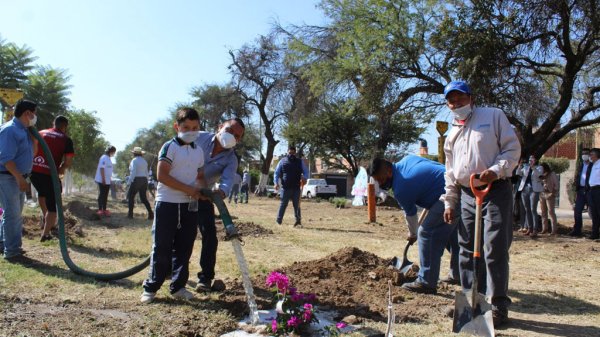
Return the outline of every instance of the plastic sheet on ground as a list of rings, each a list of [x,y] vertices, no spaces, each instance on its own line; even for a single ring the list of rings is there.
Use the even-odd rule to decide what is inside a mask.
[[[326,336],[325,327],[335,325],[337,322],[333,318],[338,315],[336,312],[328,311],[319,311],[317,307],[316,315],[319,321],[320,322],[311,324],[307,336]],[[240,329],[222,335],[221,337],[264,337],[269,335],[267,334],[250,333],[243,330],[249,321],[248,317],[238,324]],[[272,319],[276,318],[276,312],[274,308],[273,310],[259,310],[259,322],[257,326],[271,324]],[[357,328],[353,326],[348,326],[340,330],[345,333],[349,333]]]

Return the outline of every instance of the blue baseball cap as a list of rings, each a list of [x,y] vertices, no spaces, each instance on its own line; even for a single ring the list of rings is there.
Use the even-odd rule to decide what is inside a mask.
[[[471,91],[467,83],[463,81],[453,81],[449,83],[448,83],[444,89],[444,95],[447,99],[447,95],[452,91],[459,91],[466,94],[471,95]]]

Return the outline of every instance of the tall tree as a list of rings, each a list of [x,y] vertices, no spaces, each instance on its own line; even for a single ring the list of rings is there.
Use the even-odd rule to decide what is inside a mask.
[[[79,173],[90,177],[94,176],[98,160],[104,151],[108,143],[104,138],[100,129],[100,121],[94,112],[89,112],[82,109],[70,111],[67,114],[69,120],[68,135],[72,138],[75,148],[76,156],[73,162],[73,170]]]
[[[503,108],[522,139],[522,151],[524,155],[534,154],[539,157],[563,137],[573,130],[600,122],[600,2],[596,0],[561,0],[539,1],[517,0],[474,0],[471,5],[460,5],[456,7],[458,20],[446,20],[440,29],[444,32],[440,41],[450,46],[458,46],[456,67],[461,75],[472,83],[479,101]]]
[[[67,112],[70,101],[69,97],[71,87],[68,83],[70,78],[66,70],[54,68],[47,66],[39,66],[27,76],[27,81],[23,84],[25,96],[38,104],[37,109],[38,120],[37,127],[41,129],[50,127],[54,118],[58,115],[64,114]]]
[[[249,114],[244,97],[241,94],[236,88],[228,85],[224,86],[214,85],[202,85],[191,90],[190,94],[193,100],[192,105],[201,115],[203,119],[203,127],[207,130],[216,130],[219,124],[231,118],[240,118],[247,117]]]
[[[290,143],[303,144],[310,148],[310,152],[333,168],[345,170],[353,176],[357,175],[361,164],[369,158],[372,144],[375,139],[375,134],[372,121],[368,119],[364,113],[358,111],[354,101],[338,102],[321,104],[316,113],[302,116],[297,123],[287,125],[284,131],[284,135]]]
[[[33,56],[33,52],[28,46],[18,46],[13,43],[9,43],[0,37],[0,88],[21,88],[27,79],[27,74],[33,69],[34,65],[33,63],[37,58]]]
[[[229,68],[233,77],[233,82],[247,104],[258,112],[267,142],[266,151],[264,155],[261,148],[261,176],[259,182],[259,191],[265,190],[275,147],[280,142],[276,137],[278,124],[290,109],[289,101],[287,101],[287,83],[290,77],[290,72],[285,63],[285,52],[277,34],[271,34],[266,36],[261,36],[252,44],[246,44],[238,50],[229,52],[232,62]]]
[[[295,53],[294,59],[301,64],[307,65],[309,70],[305,73],[311,84],[311,88],[318,94],[327,93],[328,97],[347,98],[356,98],[361,110],[376,121],[374,125],[377,136],[373,146],[376,153],[383,154],[388,146],[415,141],[410,131],[430,122],[440,104],[439,100],[431,99],[431,95],[442,93],[445,84],[452,78],[446,66],[453,58],[452,50],[440,50],[429,44],[446,12],[444,3],[440,1],[403,0],[399,1],[364,0],[345,1],[322,0],[319,6],[331,21],[326,27],[304,26],[285,29],[291,36],[291,48]],[[404,118],[396,118],[400,113]]]

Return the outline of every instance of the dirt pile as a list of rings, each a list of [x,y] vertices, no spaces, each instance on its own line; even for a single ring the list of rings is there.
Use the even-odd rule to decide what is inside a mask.
[[[36,238],[41,236],[43,228],[42,227],[42,221],[41,217],[25,216],[23,218],[23,235],[29,238]],[[80,237],[84,235],[82,227],[77,218],[69,211],[64,212],[64,220],[65,230],[67,237],[75,235]],[[56,236],[57,234],[58,226],[52,230],[52,234]]]
[[[271,230],[265,228],[252,222],[241,222],[235,223],[235,226],[242,237],[242,241],[245,238],[253,237],[255,238],[264,237],[274,234]],[[218,220],[216,221],[217,233],[219,241],[225,241],[225,233],[222,221]]]
[[[396,323],[409,322],[418,322],[426,320],[448,320],[443,311],[452,303],[454,289],[443,286],[438,287],[438,295],[423,295],[406,291],[399,286],[403,283],[411,280],[397,275],[397,271],[388,267],[388,260],[353,247],[347,247],[321,259],[303,262],[298,262],[280,270],[289,277],[293,287],[304,293],[313,293],[317,295],[317,304],[321,310],[333,310],[339,313],[338,321],[349,315],[356,315],[358,324],[364,319],[379,321],[387,321],[388,287],[388,280],[393,281],[392,296]],[[244,291],[239,278],[223,280],[227,288],[219,294],[219,306],[235,317],[242,317],[248,313]],[[272,293],[265,286],[265,274],[252,279],[257,303],[260,309],[272,309]]]
[[[71,212],[74,216],[82,219],[94,221],[95,220],[100,220],[100,217],[96,213],[96,212],[89,207],[85,205],[82,202],[74,200],[76,201],[71,201],[66,205],[65,210]]]
[[[416,322],[434,316],[443,316],[443,310],[451,301],[441,296],[414,294],[398,287],[403,283],[409,281],[387,266],[389,261],[372,254],[353,247],[346,247],[320,260],[301,262],[297,262],[283,270],[290,278],[293,284],[299,291],[307,293],[315,293],[321,305],[338,311],[343,315],[355,315],[370,319],[382,321],[386,319],[387,309],[388,279],[393,282],[392,295],[397,322],[404,322],[409,321]],[[440,289],[442,293],[449,290]]]

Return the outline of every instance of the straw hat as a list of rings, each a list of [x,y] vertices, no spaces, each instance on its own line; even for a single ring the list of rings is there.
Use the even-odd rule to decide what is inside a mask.
[[[131,149],[131,153],[136,154],[140,154],[142,155],[146,153],[147,152],[143,151],[141,147],[134,147],[132,151]]]

